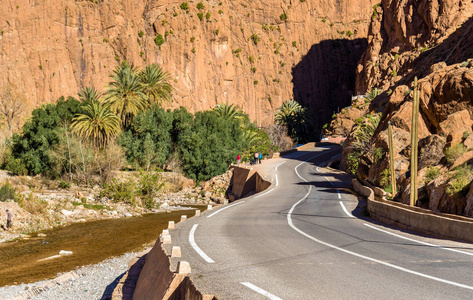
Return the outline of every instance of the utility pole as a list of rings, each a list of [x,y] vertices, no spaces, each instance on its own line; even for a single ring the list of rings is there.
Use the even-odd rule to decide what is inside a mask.
[[[392,126],[390,121],[388,124],[388,136],[389,136],[388,140],[389,144],[390,162],[390,169],[391,179],[392,191],[393,199],[397,192],[396,183],[395,171],[394,160],[393,139]]]
[[[417,83],[417,77],[415,77],[414,82],[413,101],[412,114],[411,137],[411,180],[410,189],[411,187],[410,196],[410,206],[414,206],[417,200],[417,166],[418,146],[418,142],[417,138],[418,136],[418,124],[419,102],[419,93]]]

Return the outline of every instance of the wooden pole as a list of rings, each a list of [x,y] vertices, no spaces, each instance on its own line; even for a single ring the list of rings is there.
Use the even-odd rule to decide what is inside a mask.
[[[415,77],[414,82],[413,102],[412,113],[411,136],[411,168],[410,201],[410,206],[415,206],[417,198],[417,147],[417,133],[418,113],[418,109],[419,95],[417,89],[417,77]]]
[[[390,121],[388,124],[388,136],[389,136],[388,140],[389,144],[390,162],[390,169],[391,179],[392,191],[393,199],[397,192],[396,183],[394,160],[393,140],[392,126]]]
[[[420,93],[417,81],[417,78],[415,78],[415,83],[416,103],[415,107],[416,111],[415,132],[415,143],[414,154],[415,163],[414,170],[415,184],[415,188],[414,193],[415,197],[414,199],[416,204],[418,197],[418,190],[417,186],[418,182],[418,132],[419,120],[418,122],[419,117]]]

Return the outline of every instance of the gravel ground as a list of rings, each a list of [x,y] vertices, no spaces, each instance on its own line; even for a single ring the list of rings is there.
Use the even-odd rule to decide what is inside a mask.
[[[111,299],[112,292],[118,281],[126,271],[130,260],[139,253],[131,252],[118,257],[108,259],[94,265],[89,265],[80,267],[70,273],[73,278],[61,283],[57,283],[53,280],[42,281],[34,283],[0,287],[0,299],[9,299],[26,292],[31,291],[35,291],[38,295],[27,299],[42,299],[46,300],[67,299]]]

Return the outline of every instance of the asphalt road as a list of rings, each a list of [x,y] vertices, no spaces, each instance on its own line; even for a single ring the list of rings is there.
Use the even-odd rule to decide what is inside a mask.
[[[357,199],[348,189],[351,177],[345,174],[327,169],[318,166],[340,152],[340,146],[322,146],[303,152],[290,153],[287,157],[265,161],[261,168],[273,182],[272,186],[266,191],[204,213],[201,217],[192,218],[181,224],[171,232],[173,244],[181,246],[183,258],[191,264],[192,278],[203,292],[216,295],[222,299],[473,299],[473,245],[415,235],[379,224],[364,216]]]

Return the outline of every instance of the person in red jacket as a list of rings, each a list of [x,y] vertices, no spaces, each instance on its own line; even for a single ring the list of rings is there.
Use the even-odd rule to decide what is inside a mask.
[[[238,167],[240,165],[241,157],[239,153],[237,156],[237,161]]]

